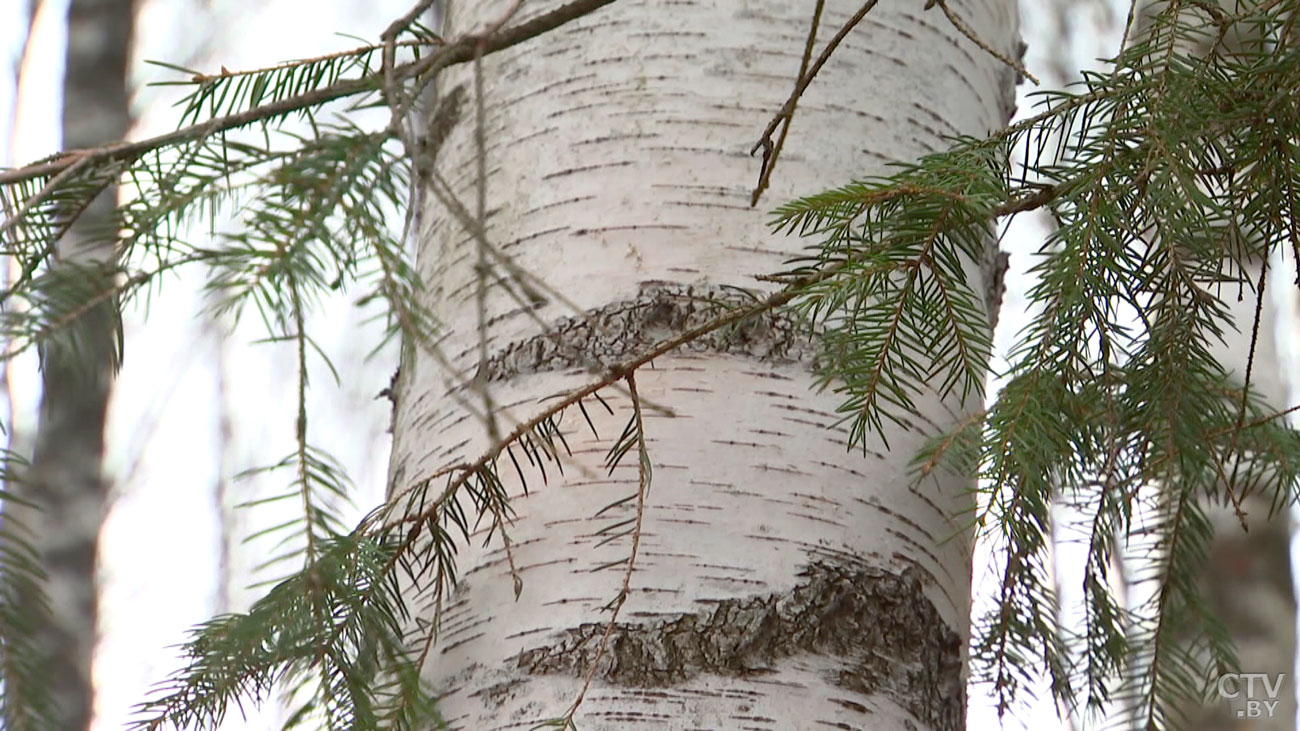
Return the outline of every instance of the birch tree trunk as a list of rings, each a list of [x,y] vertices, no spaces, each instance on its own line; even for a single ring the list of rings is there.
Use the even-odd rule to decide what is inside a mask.
[[[94,688],[91,675],[98,611],[95,556],[109,488],[102,470],[105,417],[117,359],[118,303],[110,300],[89,307],[41,346],[41,365],[43,389],[39,423],[30,470],[14,491],[31,505],[7,501],[4,512],[29,532],[47,574],[46,597],[24,594],[21,598],[26,616],[34,618],[33,634],[43,654],[39,664],[44,668],[60,729],[86,729],[94,713]],[[64,149],[75,150],[124,139],[130,126],[128,65],[134,8],[132,0],[73,0],[69,3],[63,120]],[[51,269],[54,281],[50,286],[66,290],[46,295],[52,300],[90,299],[110,285],[114,264],[113,235],[118,224],[115,213],[117,185],[107,185],[71,226],[59,242]]]
[[[653,473],[627,599],[604,641],[633,538],[605,541],[637,513],[636,453],[606,474],[603,455],[629,418],[630,399],[612,388],[586,407],[600,440],[574,408],[559,423],[573,457],[531,468],[527,448],[512,451],[528,481],[526,495],[507,459],[499,465],[517,515],[504,534],[485,517],[458,555],[459,583],[440,615],[440,634],[426,665],[449,726],[460,729],[526,728],[564,715],[593,675],[575,718],[579,729],[962,728],[970,570],[969,481],[943,476],[913,483],[907,465],[925,437],[948,428],[980,406],[978,397],[920,400],[920,417],[849,453],[834,392],[814,393],[811,343],[789,318],[772,315],[698,342],[636,373]],[[748,152],[793,85],[814,3],[785,0],[708,0],[676,4],[626,0],[484,61],[487,240],[578,306],[578,315],[550,293],[540,302],[510,296],[501,282],[508,274],[432,196],[418,219],[420,269],[445,332],[440,359],[422,350],[406,359],[399,379],[391,480],[394,491],[481,452],[491,440],[479,415],[490,410],[503,434],[558,394],[714,313],[703,299],[737,297],[729,287],[770,288],[753,276],[782,270],[807,242],[769,233],[765,207],[885,170],[883,164],[946,148],[945,136],[984,134],[1005,124],[1013,106],[1014,73],[965,38],[938,11],[918,2],[881,2],[846,39],[804,96],[771,187],[757,209],[748,205],[759,164]],[[436,165],[469,211],[475,211],[475,108],[472,64],[440,77],[441,114]],[[969,0],[948,4],[992,49],[1015,56],[1015,3],[1010,0]],[[487,26],[507,4],[465,2],[447,9],[447,36]],[[819,48],[861,5],[828,1]],[[515,20],[551,10],[558,2],[525,3]],[[479,256],[492,262],[480,300]],[[511,573],[523,580],[517,599]]]
[[[1215,530],[1201,582],[1206,602],[1224,626],[1236,650],[1241,672],[1267,676],[1248,686],[1246,680],[1215,683],[1213,698],[1201,709],[1189,709],[1189,730],[1208,731],[1242,725],[1258,731],[1289,731],[1296,726],[1296,697],[1294,677],[1296,637],[1296,603],[1291,574],[1291,516],[1287,501],[1275,502],[1275,492],[1289,489],[1285,485],[1266,484],[1247,491],[1238,486],[1233,503],[1206,505]],[[1276,413],[1289,406],[1283,361],[1279,354],[1274,334],[1281,318],[1272,292],[1265,290],[1259,312],[1260,321],[1249,375],[1250,385]],[[1240,383],[1246,379],[1259,293],[1243,292],[1240,302],[1229,288],[1219,295],[1231,312],[1239,331],[1225,331],[1225,341],[1217,345],[1216,356]],[[1293,273],[1281,272],[1272,286],[1291,286]],[[1246,275],[1251,281],[1260,282],[1259,265]]]

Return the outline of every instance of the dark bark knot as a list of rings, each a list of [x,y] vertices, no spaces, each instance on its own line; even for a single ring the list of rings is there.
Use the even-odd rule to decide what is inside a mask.
[[[800,574],[800,582],[789,592],[718,601],[704,612],[615,625],[596,669],[596,675],[609,683],[638,687],[668,686],[704,673],[732,676],[747,676],[765,673],[787,656],[813,652],[840,660],[831,682],[845,690],[884,695],[907,709],[919,720],[936,729],[960,729],[964,724],[965,701],[960,638],[942,620],[922,591],[921,582],[911,571],[898,575],[872,567],[845,565],[820,561],[811,564]],[[607,624],[595,622],[564,631],[556,643],[520,652],[517,665],[531,674],[559,673],[582,678],[594,659]]]
[[[737,289],[712,286],[690,286],[654,281],[643,282],[638,297],[609,304],[591,312],[585,317],[569,317],[553,324],[550,331],[510,345],[506,350],[490,360],[487,374],[492,381],[508,380],[520,374],[558,371],[577,367],[598,371],[642,353],[664,340],[707,323],[736,308],[754,303],[753,296]],[[756,315],[708,333],[678,348],[679,353],[718,353],[743,356],[770,363],[812,363],[815,347],[810,328],[785,311],[776,311]]]

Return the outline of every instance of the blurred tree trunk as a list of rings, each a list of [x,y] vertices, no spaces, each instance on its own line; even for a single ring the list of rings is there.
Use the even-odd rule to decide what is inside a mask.
[[[1292,731],[1296,728],[1295,659],[1296,637],[1296,605],[1291,568],[1291,510],[1287,500],[1276,505],[1274,497],[1291,486],[1264,485],[1236,498],[1239,504],[1217,504],[1206,507],[1215,529],[1202,582],[1205,601],[1221,621],[1235,648],[1242,673],[1264,673],[1269,683],[1281,680],[1280,691],[1273,697],[1259,681],[1249,690],[1245,682],[1228,684],[1228,693],[1240,693],[1236,698],[1219,698],[1218,678],[1212,678],[1212,696],[1204,707],[1189,710],[1189,731],[1220,731],[1239,727],[1257,731]],[[1265,291],[1249,384],[1278,412],[1289,404],[1283,363],[1274,338],[1280,322],[1272,293]],[[1245,292],[1241,302],[1225,295],[1225,304],[1231,307],[1240,332],[1227,332],[1218,356],[1226,368],[1233,370],[1238,381],[1245,378],[1258,293]],[[1289,283],[1291,275],[1282,273],[1279,279]],[[1258,266],[1249,278],[1258,282]]]
[[[102,467],[105,414],[118,354],[119,317],[115,300],[91,299],[112,282],[113,242],[118,225],[115,213],[117,186],[107,186],[62,237],[53,260],[48,297],[81,297],[89,304],[61,333],[46,340],[41,349],[43,389],[39,424],[31,467],[21,493],[37,510],[17,510],[30,530],[47,572],[48,612],[28,606],[39,623],[38,631],[58,726],[63,729],[87,729],[93,716],[92,660],[96,639],[96,548],[108,490]],[[128,63],[134,12],[132,0],[71,0],[69,8],[63,114],[63,148],[76,150],[124,139],[130,127]]]

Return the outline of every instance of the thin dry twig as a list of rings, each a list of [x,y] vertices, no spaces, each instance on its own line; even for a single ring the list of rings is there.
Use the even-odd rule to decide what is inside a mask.
[[[1036,85],[1041,83],[1038,78],[1028,71],[1021,62],[1013,60],[990,46],[984,41],[948,7],[946,0],[928,0],[925,9],[930,9],[937,4],[953,26],[963,35],[988,54],[1021,74]]]
[[[383,43],[382,70],[384,75],[383,92],[392,114],[390,124],[390,128],[402,142],[410,156],[417,148],[406,123],[409,114],[411,97],[395,77],[397,39],[417,18],[431,7],[435,0],[420,0],[408,12],[390,24],[380,36]]]
[[[632,544],[618,594],[609,606],[611,615],[584,675],[583,682],[577,696],[562,720],[566,729],[573,727],[573,720],[590,686],[617,622],[618,615],[630,592],[631,577],[634,570],[642,535],[647,496],[649,492],[652,470],[644,433],[643,416],[636,386],[634,373],[629,373],[625,379],[631,399],[635,424],[638,459],[638,487],[635,518],[631,533]]]
[[[781,152],[790,127],[797,104],[797,97],[792,97],[788,114],[783,117],[778,138],[774,146],[767,137],[760,141],[764,150],[764,160],[760,170],[759,180],[751,196],[751,207],[756,205],[757,201],[770,182],[770,174]],[[814,10],[798,74],[796,84],[805,77],[816,39],[824,6],[824,0],[818,0]]]
[[[488,277],[490,270],[486,243],[486,211],[487,177],[485,120],[486,112],[484,75],[481,50],[485,37],[476,47],[473,68],[475,96],[474,150],[475,166],[475,228],[483,234],[475,237],[476,264],[475,269],[475,310],[479,360],[477,372],[471,381],[471,387],[479,393],[486,417],[485,424],[489,440],[494,442],[501,436],[494,402],[488,383],[488,368],[490,357],[488,345],[489,329],[487,310]],[[504,23],[507,18],[502,18],[498,23]]]
[[[473,34],[481,38],[485,38],[495,33],[509,21],[518,10],[521,4],[520,0],[512,0],[511,5],[499,16],[494,20],[489,22],[483,31]]]
[[[751,206],[756,205],[759,198],[768,185],[775,162],[775,146],[771,139],[778,126],[785,119],[787,126],[799,99],[841,42],[877,3],[879,0],[868,0],[859,10],[834,36],[809,70],[805,73],[801,74],[790,96],[779,112],[775,115],[750,151],[751,156],[761,148],[764,150],[764,158],[760,169],[759,182],[751,197]]]
[[[1237,418],[1226,453],[1231,456],[1237,449],[1238,443],[1246,417],[1251,384],[1259,339],[1260,326],[1262,321],[1264,300],[1268,295],[1266,288],[1269,265],[1268,257],[1263,258],[1255,291],[1256,298],[1251,330],[1251,335]],[[1245,496],[1232,489],[1236,484],[1241,466],[1241,459],[1233,460],[1231,477],[1226,479],[1224,486],[1226,496],[1231,503],[1243,529],[1248,530],[1246,515],[1241,505],[1241,501]],[[1215,464],[1223,479],[1222,468],[1216,455]]]
[[[751,206],[755,206],[768,185],[798,101],[841,42],[876,4],[879,0],[868,0],[841,28],[823,50],[810,70],[805,72],[802,67],[794,89],[784,105],[773,117],[750,151],[751,156],[762,148],[763,155],[758,182],[751,195]],[[929,9],[938,4],[953,26],[966,37],[987,53],[1018,72],[1037,85],[1040,81],[1020,63],[993,49],[948,8],[945,0],[928,0],[924,9]],[[805,51],[804,66],[819,23],[822,6],[820,0],[815,10],[809,37],[809,49]],[[778,141],[774,143],[772,137],[779,125],[781,129]]]

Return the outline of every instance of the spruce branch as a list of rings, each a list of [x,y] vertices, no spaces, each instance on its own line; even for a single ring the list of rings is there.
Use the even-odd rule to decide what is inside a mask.
[[[599,640],[594,654],[583,676],[581,688],[572,704],[558,724],[563,731],[576,728],[574,718],[590,686],[617,622],[619,613],[631,591],[631,579],[639,553],[647,499],[651,482],[652,466],[645,438],[643,417],[634,374],[629,373],[625,380],[633,411],[627,430],[629,449],[634,447],[637,453],[637,491],[635,495],[635,514],[631,521],[631,526],[626,535],[631,535],[631,544],[617,595],[605,608],[610,612],[610,617]],[[617,443],[608,462],[617,462],[613,454],[618,448]]]
[[[56,157],[0,173],[0,185],[57,175],[75,164],[91,165],[109,161],[131,162],[143,153],[184,142],[202,139],[217,133],[284,116],[288,114],[320,106],[328,102],[382,88],[385,73],[379,72],[343,81],[234,114],[226,115],[137,142],[125,142],[62,153]],[[468,36],[447,43],[440,49],[423,58],[403,64],[391,70],[390,78],[400,81],[429,76],[444,68],[472,61],[476,52],[488,55],[523,43],[609,4],[615,0],[575,0],[567,4],[515,26],[501,29],[487,37]],[[5,228],[16,225],[6,221]]]

